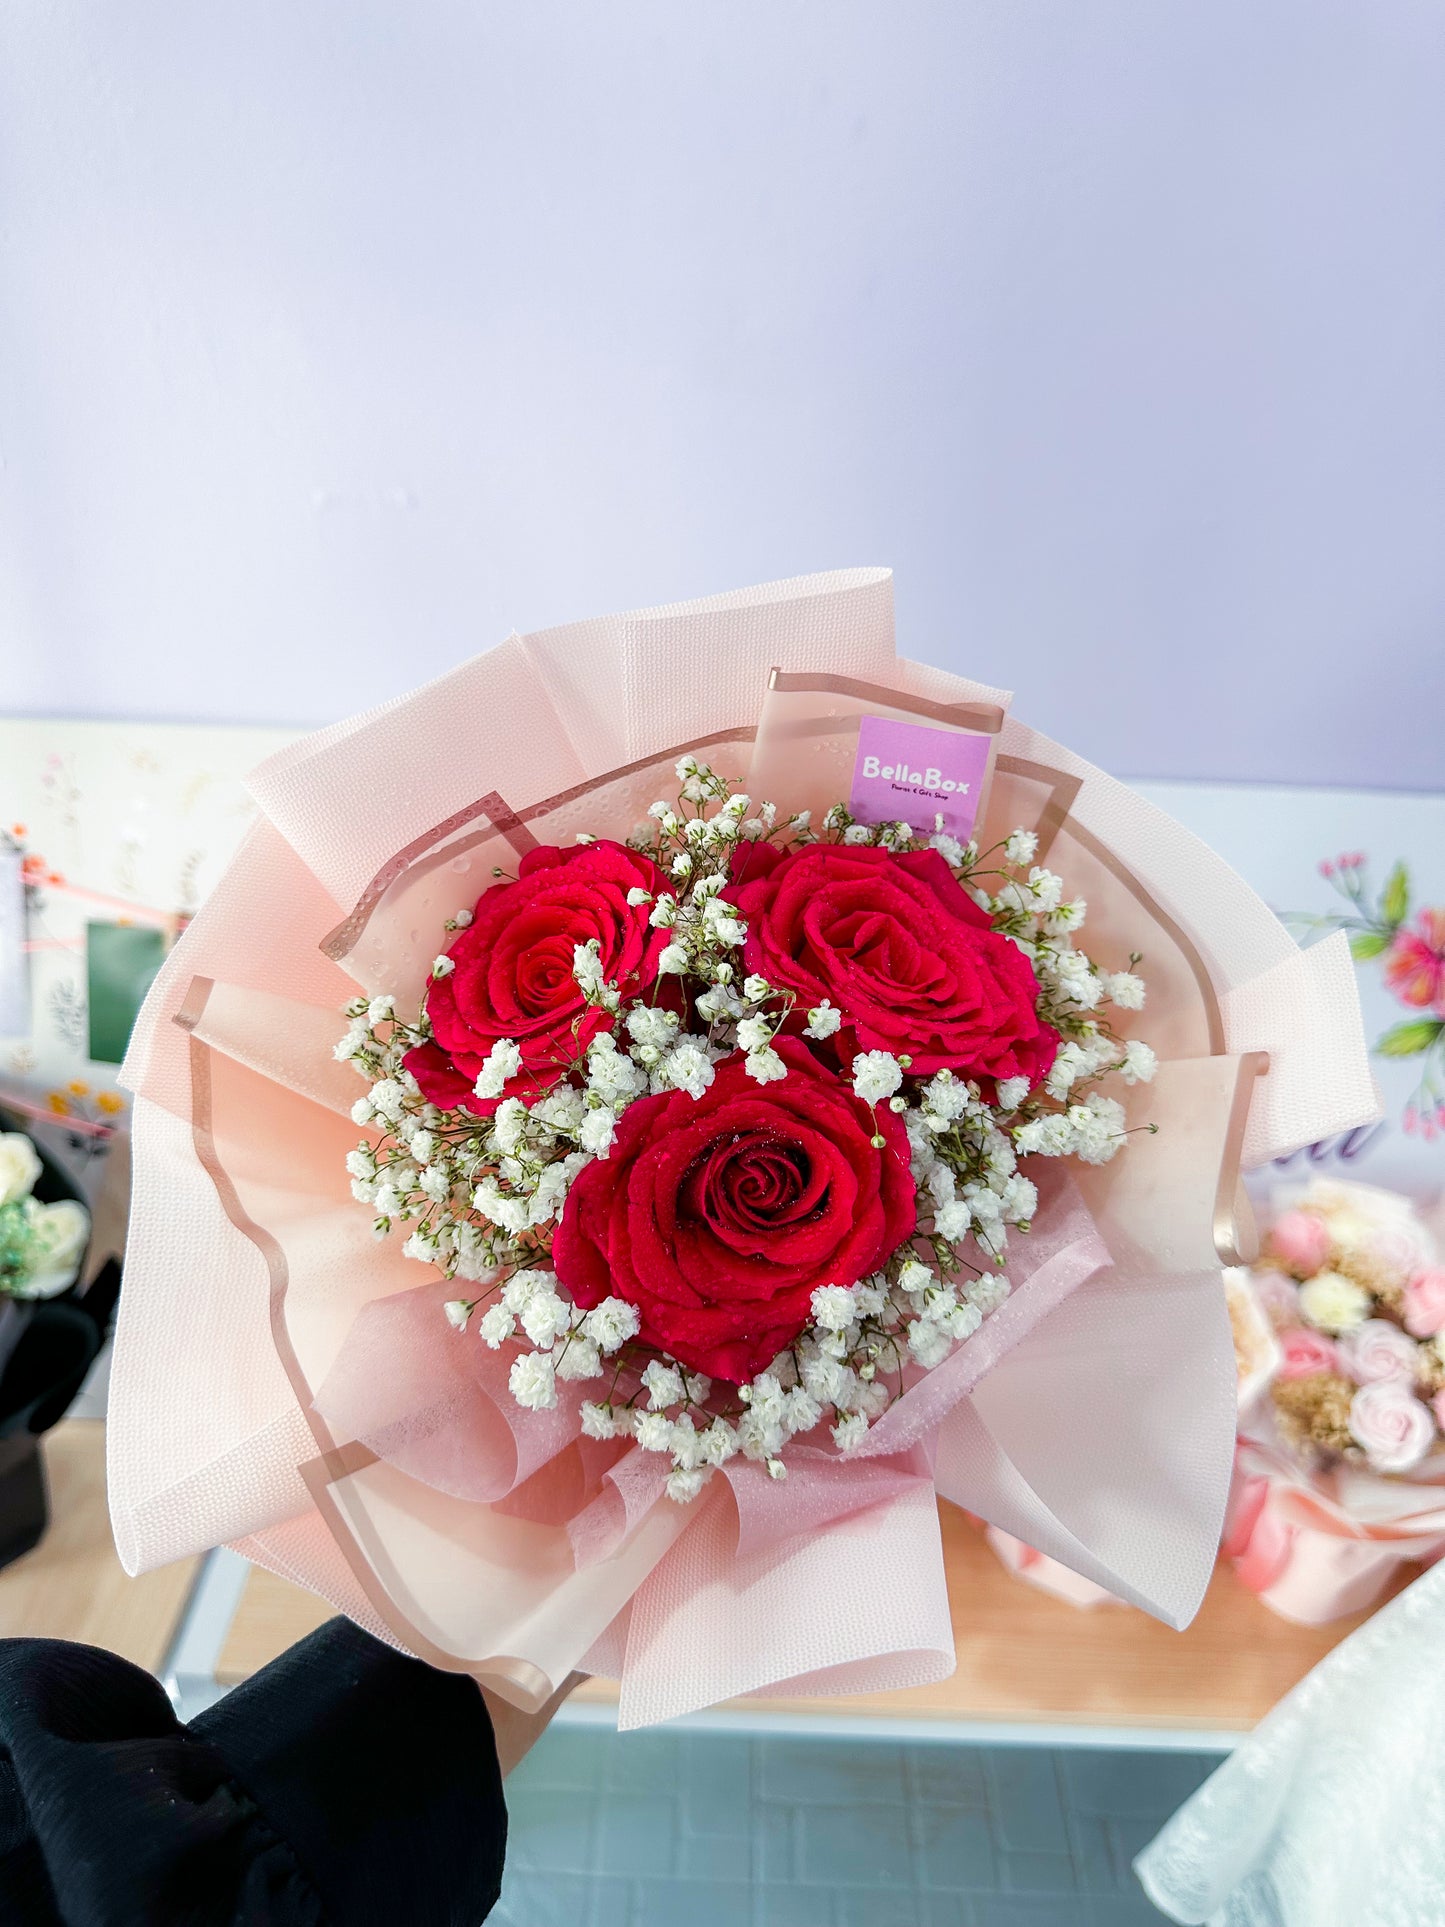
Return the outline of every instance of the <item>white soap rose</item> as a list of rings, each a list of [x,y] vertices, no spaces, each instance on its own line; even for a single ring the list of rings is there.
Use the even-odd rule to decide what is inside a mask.
[[[42,1169],[41,1161],[30,1139],[22,1133],[0,1133],[0,1207],[29,1195]]]

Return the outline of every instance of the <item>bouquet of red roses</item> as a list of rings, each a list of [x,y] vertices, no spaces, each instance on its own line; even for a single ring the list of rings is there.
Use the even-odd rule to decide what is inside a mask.
[[[665,1717],[742,1691],[868,1689],[938,1679],[953,1662],[934,1501],[942,1493],[1177,1625],[1190,1617],[1208,1576],[1228,1483],[1235,1397],[1219,1268],[1247,1253],[1239,1167],[1367,1118],[1374,1107],[1344,943],[1298,952],[1254,895],[1178,825],[1006,716],[1004,696],[894,659],[888,577],[862,571],[521,639],[389,709],[306,741],[256,772],[259,826],[157,980],[126,1069],[137,1096],[137,1196],[112,1414],[113,1509],[122,1556],[134,1567],[226,1538],[400,1644],[536,1706],[573,1667],[621,1676],[624,1725]]]
[[[1037,835],[1021,828],[993,851],[893,819],[871,826],[837,803],[813,830],[805,810],[785,819],[688,754],[678,763],[676,803],[658,800],[627,844],[582,833],[570,849],[538,844],[445,924],[450,946],[433,961],[420,1013],[403,1017],[392,994],[353,999],[338,1054],[369,1080],[351,1114],[369,1133],[347,1158],[355,1196],[374,1210],[377,1235],[408,1226],[404,1254],[459,1284],[446,1315],[508,1358],[507,1387],[520,1407],[552,1412],[570,1384],[592,1392],[568,1418],[589,1440],[637,1442],[660,1490],[685,1503],[739,1453],[779,1480],[789,1472],[788,1440],[821,1438],[822,1464],[854,1463],[872,1428],[1011,1295],[1004,1265],[1010,1230],[1030,1232],[1040,1196],[1020,1157],[1107,1162],[1127,1143],[1124,1108],[1104,1087],[1152,1080],[1157,1062],[1147,1042],[1119,1035],[1106,1012],[1141,1008],[1145,984],[1132,971],[1102,972],[1074,941],[1085,910],[1034,857]],[[1069,1278],[1104,1260],[1096,1239],[1078,1237]],[[1041,1169],[1048,1196],[1061,1199],[1065,1180]]]

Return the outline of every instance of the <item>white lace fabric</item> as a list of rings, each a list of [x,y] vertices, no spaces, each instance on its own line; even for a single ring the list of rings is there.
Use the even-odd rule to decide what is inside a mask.
[[[1445,1927],[1445,1569],[1442,1562],[1343,1642],[1292,1691],[1183,1807],[1134,1863],[1152,1901],[1175,1921],[1221,1927]]]

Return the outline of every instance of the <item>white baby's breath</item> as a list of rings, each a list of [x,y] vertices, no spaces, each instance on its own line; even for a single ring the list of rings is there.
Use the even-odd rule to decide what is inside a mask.
[[[845,1331],[852,1322],[855,1311],[855,1301],[852,1291],[834,1284],[815,1289],[811,1298],[811,1308],[814,1324],[826,1331]]]
[[[639,1331],[640,1322],[636,1307],[617,1297],[608,1297],[586,1315],[585,1328],[587,1336],[593,1340],[604,1354],[613,1354]]]
[[[484,1314],[479,1325],[479,1333],[488,1347],[495,1350],[512,1337],[515,1327],[515,1319],[511,1311],[501,1304],[494,1304]]]
[[[748,1076],[763,1085],[783,1079],[787,1074],[787,1066],[780,1054],[770,1046],[746,1052],[745,1069]]]
[[[564,1346],[559,1349],[555,1368],[558,1379],[573,1381],[599,1377],[604,1369],[597,1344],[586,1336],[575,1334],[568,1338]]]
[[[535,1411],[551,1409],[556,1406],[555,1372],[551,1359],[541,1352],[524,1352],[513,1361],[509,1374],[509,1390],[520,1405]]]
[[[1138,1040],[1130,1040],[1127,1044],[1119,1068],[1120,1074],[1128,1084],[1153,1081],[1157,1069],[1157,1059],[1153,1050],[1146,1044]]]
[[[492,1046],[483,1062],[483,1068],[475,1080],[474,1094],[485,1101],[499,1097],[506,1083],[516,1075],[521,1066],[521,1050],[511,1038],[503,1038]]]
[[[1143,980],[1135,974],[1126,971],[1105,974],[1103,981],[1106,995],[1118,1008],[1136,1011],[1143,1008],[1145,999],[1145,986]]]
[[[842,1013],[825,998],[816,1006],[809,1008],[805,1034],[816,1040],[823,1041],[837,1033],[842,1021]]]
[[[865,1101],[871,1103],[891,1097],[902,1083],[903,1071],[897,1058],[884,1050],[873,1050],[856,1055],[852,1062],[852,1079],[854,1092]]]

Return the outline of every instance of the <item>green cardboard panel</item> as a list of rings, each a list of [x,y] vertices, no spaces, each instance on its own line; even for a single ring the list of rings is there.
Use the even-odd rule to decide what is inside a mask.
[[[91,921],[87,926],[87,960],[89,1003],[89,1056],[92,1061],[118,1064],[123,1060],[135,1018],[165,955],[166,933],[157,927]]]

